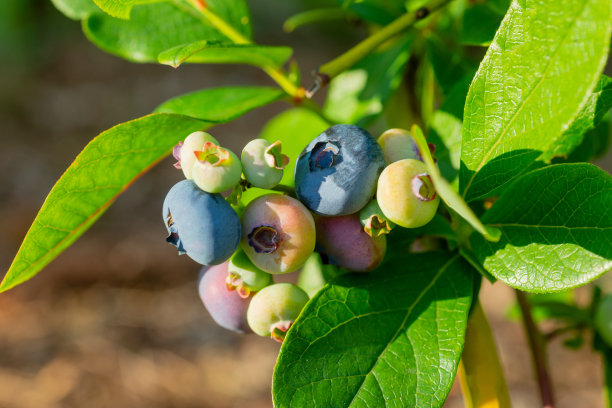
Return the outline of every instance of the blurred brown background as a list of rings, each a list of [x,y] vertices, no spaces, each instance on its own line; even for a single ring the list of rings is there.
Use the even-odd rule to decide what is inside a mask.
[[[181,177],[168,159],[134,184],[82,238],[31,281],[0,296],[0,408],[79,407],[216,407],[271,407],[270,383],[278,345],[267,339],[240,336],[217,327],[202,306],[195,287],[199,266],[186,257],[176,257],[176,250],[164,242],[165,233],[160,214],[164,194]],[[78,23],[66,19],[45,0],[3,0],[0,4],[0,222],[0,275],[7,270],[28,228],[52,185],[91,137],[116,124],[148,113],[167,98],[192,90],[221,85],[272,83],[264,74],[251,67],[185,66],[177,70],[163,66],[131,64],[99,50],[85,40]],[[300,9],[300,2],[252,1],[256,39],[265,44],[291,44],[305,75],[358,40],[361,31],[349,27],[330,37],[331,27],[309,26],[290,35],[280,32],[283,19]],[[521,324],[504,317],[514,295],[506,286],[486,286],[481,296],[494,330],[515,407],[534,407],[539,402]],[[577,352],[565,350],[557,340],[550,349],[550,359],[560,407],[603,407],[599,357],[585,348]],[[288,106],[277,102],[211,132],[237,153],[247,141],[257,136],[264,122]],[[455,386],[446,406],[462,407],[460,392]]]

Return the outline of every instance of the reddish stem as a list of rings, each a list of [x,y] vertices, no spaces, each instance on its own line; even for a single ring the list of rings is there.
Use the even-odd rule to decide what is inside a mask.
[[[545,344],[542,336],[534,321],[531,311],[531,307],[525,293],[515,289],[516,296],[521,310],[524,325],[533,360],[535,372],[537,379],[543,408],[554,408],[554,400],[552,386],[552,381],[547,366]]]

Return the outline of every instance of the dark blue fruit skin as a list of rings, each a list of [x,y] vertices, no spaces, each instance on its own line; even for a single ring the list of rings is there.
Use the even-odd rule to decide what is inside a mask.
[[[163,206],[163,219],[169,234],[167,241],[178,247],[179,254],[185,253],[194,260],[203,265],[212,265],[219,264],[227,260],[233,253],[237,247],[241,236],[241,226],[239,218],[235,212],[220,194],[213,194],[202,191],[190,180],[183,180],[173,186],[165,198]]]
[[[206,308],[215,322],[222,327],[240,333],[252,333],[246,319],[248,306],[253,295],[246,298],[239,297],[238,291],[232,290],[228,290],[226,284],[226,278],[228,274],[228,261],[221,264],[209,267],[203,267],[201,270],[198,285],[199,295]]]
[[[355,213],[365,206],[374,195],[378,178],[385,166],[385,159],[381,148],[377,141],[365,130],[355,125],[336,125],[331,127],[314,139],[302,152],[296,164],[295,177],[295,187],[298,198],[312,211],[318,214],[327,216],[346,215]]]

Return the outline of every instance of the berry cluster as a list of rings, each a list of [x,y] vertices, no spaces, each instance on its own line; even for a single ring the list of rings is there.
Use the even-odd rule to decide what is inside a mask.
[[[266,193],[252,200],[243,208],[240,195],[248,188],[272,189],[282,180],[284,167],[291,161],[281,150],[281,141],[271,143],[263,139],[252,140],[243,149],[240,159],[205,132],[192,133],[174,149],[173,153],[186,178],[172,187],[163,203],[163,218],[169,234],[167,241],[203,266],[199,281],[199,292],[205,306],[217,323],[223,327],[238,332],[252,332],[281,341],[307,302],[329,279],[346,271],[371,271],[382,262],[387,246],[386,235],[396,224],[408,228],[420,227],[429,222],[437,211],[439,200],[412,137],[404,131],[392,129],[384,133],[377,142],[365,129],[351,125],[337,125],[329,128],[309,143],[297,159],[295,166],[295,198],[280,193]],[[274,282],[273,275],[293,272],[300,270],[298,285]]]

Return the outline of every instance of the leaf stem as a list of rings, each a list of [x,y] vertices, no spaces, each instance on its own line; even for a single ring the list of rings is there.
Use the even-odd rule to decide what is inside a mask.
[[[452,1],[453,0],[432,0],[426,5],[415,11],[404,14],[378,31],[368,37],[341,55],[319,67],[315,83],[309,90],[305,96],[311,97],[317,90],[325,86],[329,81],[340,73],[351,67],[379,46],[391,38],[397,35],[435,11]]]
[[[204,0],[189,0],[191,5],[201,14],[205,21],[214,27],[236,44],[251,44],[252,42],[245,36],[212,11],[206,4]],[[297,102],[301,101],[304,97],[305,91],[303,87],[299,87],[290,80],[281,68],[270,66],[263,66],[262,70],[272,78],[279,86]]]
[[[410,132],[416,143],[437,192],[446,205],[461,216],[465,220],[488,241],[495,242],[499,241],[502,232],[496,228],[484,225],[467,204],[455,191],[449,183],[443,178],[433,160],[429,147],[421,129],[417,125],[413,125]]]
[[[468,321],[464,347],[458,371],[464,403],[467,408],[481,408],[486,407],[511,408],[509,393],[497,352],[495,343],[490,326],[480,302],[475,298],[476,303]]]
[[[544,340],[534,321],[531,311],[531,307],[525,293],[519,290],[515,290],[516,297],[521,310],[524,325],[533,360],[535,372],[537,379],[543,408],[554,408],[554,401],[551,378],[547,366],[545,344]]]
[[[305,11],[292,16],[283,23],[283,30],[286,32],[292,32],[297,28],[310,23],[324,21],[345,19],[346,15],[346,11],[340,8],[333,7],[331,8],[324,8]]]

